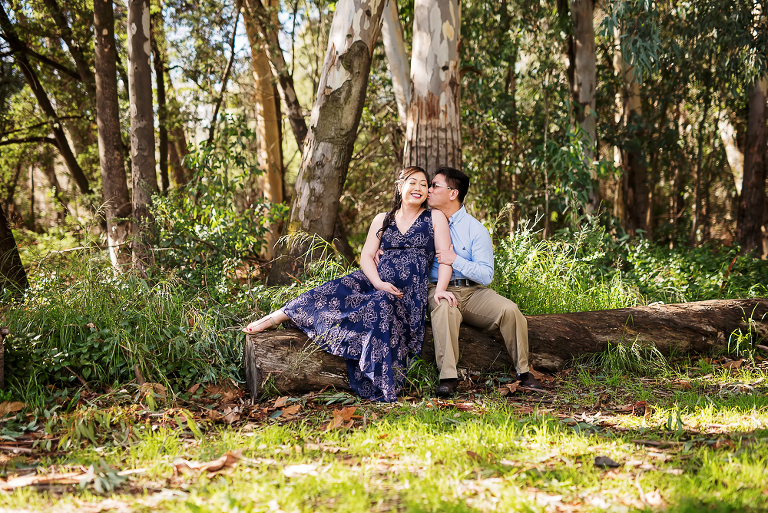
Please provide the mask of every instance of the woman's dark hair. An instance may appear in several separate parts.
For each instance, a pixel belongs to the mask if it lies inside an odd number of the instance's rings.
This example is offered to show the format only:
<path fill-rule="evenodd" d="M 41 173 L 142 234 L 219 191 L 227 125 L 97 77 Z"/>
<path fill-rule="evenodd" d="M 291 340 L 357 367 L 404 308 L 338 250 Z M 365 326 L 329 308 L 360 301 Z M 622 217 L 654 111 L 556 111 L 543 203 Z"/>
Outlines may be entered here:
<path fill-rule="evenodd" d="M 385 216 L 382 227 L 378 230 L 377 234 L 380 239 L 384 231 L 391 223 L 394 219 L 395 214 L 402 204 L 402 196 L 398 186 L 415 173 L 420 172 L 427 178 L 429 184 L 429 178 L 425 170 L 418 166 L 410 166 L 403 169 L 400 173 L 398 178 L 395 183 L 395 188 L 392 206 L 392 208 Z M 421 206 L 423 208 L 427 208 L 427 200 L 425 199 Z"/>

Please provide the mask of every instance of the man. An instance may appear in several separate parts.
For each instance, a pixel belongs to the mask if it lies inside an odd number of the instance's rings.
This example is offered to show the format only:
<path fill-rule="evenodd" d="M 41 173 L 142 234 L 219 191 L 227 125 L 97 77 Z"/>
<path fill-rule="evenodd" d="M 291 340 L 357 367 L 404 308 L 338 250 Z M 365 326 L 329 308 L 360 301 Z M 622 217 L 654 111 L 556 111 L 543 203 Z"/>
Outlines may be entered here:
<path fill-rule="evenodd" d="M 442 211 L 448 219 L 452 243 L 450 249 L 438 251 L 430 273 L 429 304 L 437 365 L 440 372 L 440 382 L 437 392 L 438 396 L 447 397 L 455 393 L 458 376 L 456 366 L 459 355 L 458 335 L 461 322 L 483 329 L 499 328 L 508 351 L 515 365 L 520 386 L 538 389 L 544 388 L 529 371 L 527 322 L 515 303 L 486 287 L 492 282 L 494 271 L 493 248 L 489 232 L 479 221 L 467 213 L 463 204 L 469 185 L 469 178 L 459 170 L 448 167 L 442 167 L 437 170 L 428 192 L 428 206 Z M 443 298 L 437 306 L 434 299 L 439 263 L 453 266 L 453 274 L 448 290 L 456 296 L 457 306 L 452 306 Z"/>

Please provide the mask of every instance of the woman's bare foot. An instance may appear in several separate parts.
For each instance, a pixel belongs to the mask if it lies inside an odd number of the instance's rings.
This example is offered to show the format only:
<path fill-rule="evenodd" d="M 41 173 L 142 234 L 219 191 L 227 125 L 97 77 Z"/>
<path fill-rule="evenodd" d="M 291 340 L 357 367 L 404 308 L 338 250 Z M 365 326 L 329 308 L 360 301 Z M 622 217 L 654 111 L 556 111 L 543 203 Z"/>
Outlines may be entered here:
<path fill-rule="evenodd" d="M 249 324 L 243 329 L 244 332 L 249 333 L 256 333 L 264 331 L 268 329 L 277 328 L 278 325 L 289 319 L 287 315 L 284 314 L 282 310 L 278 310 L 266 316 L 265 316 L 260 319 Z"/>

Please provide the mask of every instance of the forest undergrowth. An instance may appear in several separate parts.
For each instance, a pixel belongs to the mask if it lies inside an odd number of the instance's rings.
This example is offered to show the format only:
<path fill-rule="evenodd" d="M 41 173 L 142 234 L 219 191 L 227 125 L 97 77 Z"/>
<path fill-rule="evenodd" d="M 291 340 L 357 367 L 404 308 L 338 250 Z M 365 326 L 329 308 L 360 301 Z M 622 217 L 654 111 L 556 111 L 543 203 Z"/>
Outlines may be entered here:
<path fill-rule="evenodd" d="M 432 363 L 415 365 L 398 404 L 373 405 L 332 389 L 299 397 L 266 396 L 253 403 L 241 388 L 242 325 L 306 289 L 349 270 L 332 255 L 291 286 L 272 290 L 259 285 L 263 270 L 251 258 L 210 269 L 201 263 L 183 274 L 176 268 L 159 266 L 144 277 L 134 273 L 113 274 L 105 253 L 80 241 L 81 250 L 66 252 L 30 237 L 22 238 L 22 252 L 33 286 L 22 299 L 5 298 L 0 311 L 0 324 L 11 330 L 5 341 L 6 389 L 0 393 L 0 507 L 21 510 L 136 511 L 468 511 L 519 510 L 536 511 L 671 510 L 761 511 L 766 499 L 768 439 L 767 354 L 757 347 L 765 342 L 741 337 L 728 353 L 666 356 L 630 344 L 611 346 L 607 352 L 579 359 L 557 375 L 540 375 L 547 388 L 542 394 L 518 389 L 508 375 L 473 376 L 461 383 L 457 398 L 443 402 L 433 396 L 437 376 Z M 736 249 L 711 247 L 674 252 L 644 242 L 618 245 L 596 227 L 545 241 L 524 227 L 496 245 L 496 290 L 515 299 L 525 314 L 608 309 L 649 303 L 766 295 L 766 262 L 739 255 Z"/>

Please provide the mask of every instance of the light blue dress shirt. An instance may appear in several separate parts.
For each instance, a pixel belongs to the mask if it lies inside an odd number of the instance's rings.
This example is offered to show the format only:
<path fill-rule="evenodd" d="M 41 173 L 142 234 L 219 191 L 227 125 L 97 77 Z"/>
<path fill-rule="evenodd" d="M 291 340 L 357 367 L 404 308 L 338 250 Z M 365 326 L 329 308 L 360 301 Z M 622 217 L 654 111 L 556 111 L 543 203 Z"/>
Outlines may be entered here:
<path fill-rule="evenodd" d="M 494 271 L 493 249 L 490 234 L 483 224 L 466 212 L 463 205 L 457 212 L 448 219 L 451 241 L 457 256 L 453 264 L 453 274 L 451 279 L 468 279 L 485 286 L 489 285 L 493 279 Z M 430 279 L 433 283 L 438 281 L 438 262 L 435 258 L 430 271 Z"/>

